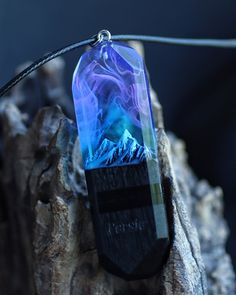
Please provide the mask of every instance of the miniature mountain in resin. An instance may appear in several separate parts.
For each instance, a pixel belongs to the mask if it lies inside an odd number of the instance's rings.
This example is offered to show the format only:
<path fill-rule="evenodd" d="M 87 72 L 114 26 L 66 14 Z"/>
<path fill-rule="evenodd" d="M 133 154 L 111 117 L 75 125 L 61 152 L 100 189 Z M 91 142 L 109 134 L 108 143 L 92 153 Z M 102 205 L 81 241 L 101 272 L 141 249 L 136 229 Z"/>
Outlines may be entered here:
<path fill-rule="evenodd" d="M 138 143 L 136 139 L 132 136 L 128 130 L 126 129 L 118 142 L 116 143 L 106 138 L 103 140 L 100 146 L 95 153 L 94 156 L 89 159 L 87 163 L 92 168 L 94 165 L 104 167 L 118 165 L 133 164 L 142 162 L 143 160 L 151 158 L 152 154 L 150 150 L 146 147 L 144 147 Z"/>

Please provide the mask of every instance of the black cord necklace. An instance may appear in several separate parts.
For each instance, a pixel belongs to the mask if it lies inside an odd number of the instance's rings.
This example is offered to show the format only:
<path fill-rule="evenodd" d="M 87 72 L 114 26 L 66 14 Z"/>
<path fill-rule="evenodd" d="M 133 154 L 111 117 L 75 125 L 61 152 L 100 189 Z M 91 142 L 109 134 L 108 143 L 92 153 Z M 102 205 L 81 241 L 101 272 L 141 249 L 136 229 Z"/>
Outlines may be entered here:
<path fill-rule="evenodd" d="M 122 41 L 134 40 L 146 42 L 153 42 L 163 44 L 168 44 L 188 46 L 213 47 L 224 48 L 236 48 L 236 39 L 198 39 L 188 38 L 190 39 L 182 38 L 161 37 L 157 36 L 137 35 L 128 34 L 130 35 L 112 35 L 112 40 L 117 41 L 119 40 Z M 0 88 L 0 97 L 4 96 L 7 92 L 23 79 L 31 73 L 46 63 L 55 58 L 63 55 L 67 53 L 80 48 L 84 46 L 89 45 L 93 46 L 103 38 L 110 35 L 109 31 L 103 30 L 97 34 L 88 39 L 75 43 L 51 52 L 47 54 L 37 60 L 8 82 L 4 86 Z"/>

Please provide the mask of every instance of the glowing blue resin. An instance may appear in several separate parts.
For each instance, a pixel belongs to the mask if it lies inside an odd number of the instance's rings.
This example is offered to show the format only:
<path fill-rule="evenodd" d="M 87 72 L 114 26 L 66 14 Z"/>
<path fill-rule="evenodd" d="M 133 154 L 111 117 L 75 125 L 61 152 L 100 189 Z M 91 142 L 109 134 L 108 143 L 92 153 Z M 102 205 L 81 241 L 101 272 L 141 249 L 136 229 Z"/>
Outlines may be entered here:
<path fill-rule="evenodd" d="M 83 161 L 85 169 L 92 169 L 104 167 L 127 165 L 140 163 L 145 160 L 156 159 L 156 139 L 154 131 L 150 102 L 149 87 L 144 63 L 142 59 L 134 49 L 126 45 L 116 42 L 105 41 L 94 47 L 82 55 L 74 72 L 72 88 L 76 115 Z"/>

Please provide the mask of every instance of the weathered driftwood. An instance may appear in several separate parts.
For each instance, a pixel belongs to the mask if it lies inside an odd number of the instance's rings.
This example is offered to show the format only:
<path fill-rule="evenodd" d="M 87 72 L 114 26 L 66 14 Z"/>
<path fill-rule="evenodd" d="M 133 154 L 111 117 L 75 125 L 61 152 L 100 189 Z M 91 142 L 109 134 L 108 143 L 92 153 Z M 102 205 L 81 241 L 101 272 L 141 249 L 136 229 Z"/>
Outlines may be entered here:
<path fill-rule="evenodd" d="M 206 181 L 199 181 L 189 167 L 183 142 L 171 134 L 166 135 L 162 128 L 158 129 L 160 163 L 164 190 L 170 211 L 169 216 L 173 232 L 170 254 L 161 274 L 146 280 L 127 282 L 104 271 L 98 262 L 83 170 L 81 164 L 79 145 L 75 123 L 66 117 L 59 106 L 44 107 L 37 112 L 38 108 L 47 105 L 60 104 L 67 115 L 73 118 L 73 110 L 71 101 L 65 94 L 62 81 L 63 61 L 58 59 L 45 66 L 16 88 L 9 98 L 0 102 L 1 132 L 1 176 L 0 241 L 0 286 L 1 294 L 43 294 L 71 295 L 86 294 L 138 294 L 142 295 L 171 294 L 177 295 L 184 294 L 190 295 L 205 294 L 235 294 L 235 279 L 230 258 L 225 251 L 225 244 L 228 234 L 228 230 L 222 214 L 223 198 L 221 188 L 211 188 Z M 162 127 L 161 109 L 153 95 L 153 105 L 157 127 Z M 40 90 L 39 97 L 35 97 L 35 88 Z"/>

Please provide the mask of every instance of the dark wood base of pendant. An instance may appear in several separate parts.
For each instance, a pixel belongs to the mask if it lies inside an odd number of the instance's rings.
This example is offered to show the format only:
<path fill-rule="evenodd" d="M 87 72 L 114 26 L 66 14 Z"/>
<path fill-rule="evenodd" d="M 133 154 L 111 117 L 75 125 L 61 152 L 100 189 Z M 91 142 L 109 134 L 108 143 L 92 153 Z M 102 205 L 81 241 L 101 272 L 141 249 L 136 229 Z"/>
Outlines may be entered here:
<path fill-rule="evenodd" d="M 167 225 L 166 211 L 159 179 L 159 172 L 157 162 L 151 162 L 135 165 L 131 165 L 116 167 L 95 169 L 86 171 L 86 176 L 92 211 L 96 239 L 99 258 L 101 263 L 106 270 L 127 280 L 143 279 L 151 276 L 160 270 L 167 252 L 169 242 L 168 223 Z"/>

